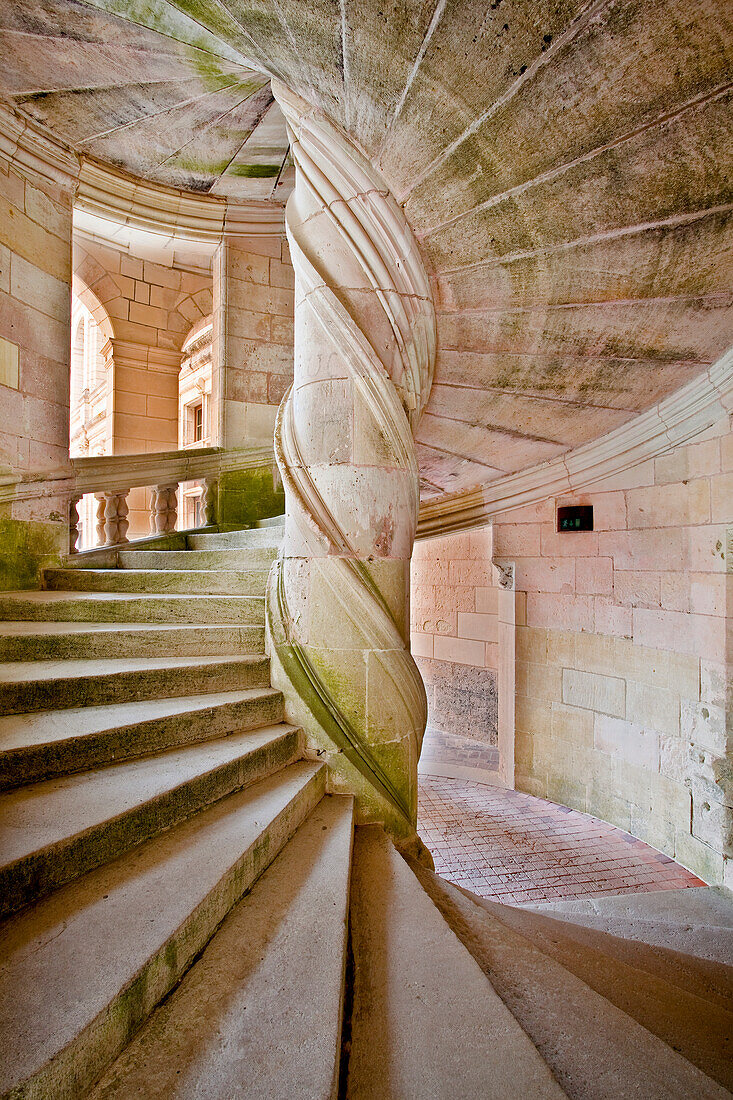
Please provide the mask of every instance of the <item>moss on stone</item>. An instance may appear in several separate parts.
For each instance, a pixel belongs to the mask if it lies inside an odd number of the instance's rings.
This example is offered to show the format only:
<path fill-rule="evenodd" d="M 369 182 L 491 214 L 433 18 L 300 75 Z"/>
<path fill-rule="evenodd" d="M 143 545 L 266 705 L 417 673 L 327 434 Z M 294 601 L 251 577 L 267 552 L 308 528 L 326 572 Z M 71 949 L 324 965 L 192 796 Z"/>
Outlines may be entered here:
<path fill-rule="evenodd" d="M 270 178 L 276 176 L 279 172 L 280 168 L 279 164 L 266 165 L 250 164 L 238 164 L 232 166 L 229 170 L 228 174 L 236 177 L 251 178 Z"/>
<path fill-rule="evenodd" d="M 284 512 L 285 500 L 282 487 L 275 488 L 271 468 L 255 468 L 228 472 L 222 475 L 219 486 L 217 516 L 220 527 L 248 527 L 259 520 L 279 515 Z"/>
<path fill-rule="evenodd" d="M 63 525 L 55 523 L 47 523 L 0 518 L 0 590 L 31 589 L 39 587 L 41 570 L 46 567 L 60 564 L 65 532 Z"/>

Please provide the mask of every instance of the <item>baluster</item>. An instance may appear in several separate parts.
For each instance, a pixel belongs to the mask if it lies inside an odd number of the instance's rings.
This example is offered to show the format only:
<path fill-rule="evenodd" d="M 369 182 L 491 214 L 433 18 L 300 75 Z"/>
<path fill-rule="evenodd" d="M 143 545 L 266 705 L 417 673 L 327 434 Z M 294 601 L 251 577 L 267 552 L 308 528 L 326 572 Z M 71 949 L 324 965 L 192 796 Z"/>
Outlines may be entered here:
<path fill-rule="evenodd" d="M 74 554 L 79 552 L 80 526 L 80 517 L 78 507 L 82 499 L 82 496 L 74 496 L 70 499 L 69 506 L 69 553 Z"/>
<path fill-rule="evenodd" d="M 151 534 L 164 534 L 175 530 L 177 519 L 177 483 L 165 485 L 158 485 L 153 488 L 152 495 L 150 517 L 150 528 Z"/>
<path fill-rule="evenodd" d="M 97 503 L 96 514 L 96 546 L 104 545 L 105 541 L 105 517 L 106 499 L 104 493 L 95 493 L 95 499 Z"/>
<path fill-rule="evenodd" d="M 217 501 L 218 480 L 214 478 L 208 478 L 203 480 L 202 485 L 202 499 L 204 518 L 204 525 L 209 526 L 216 524 Z"/>
<path fill-rule="evenodd" d="M 97 508 L 97 545 L 112 545 L 128 541 L 127 534 L 129 523 L 127 517 L 129 510 L 126 499 L 129 489 L 116 492 L 103 492 L 95 495 L 98 503 Z"/>

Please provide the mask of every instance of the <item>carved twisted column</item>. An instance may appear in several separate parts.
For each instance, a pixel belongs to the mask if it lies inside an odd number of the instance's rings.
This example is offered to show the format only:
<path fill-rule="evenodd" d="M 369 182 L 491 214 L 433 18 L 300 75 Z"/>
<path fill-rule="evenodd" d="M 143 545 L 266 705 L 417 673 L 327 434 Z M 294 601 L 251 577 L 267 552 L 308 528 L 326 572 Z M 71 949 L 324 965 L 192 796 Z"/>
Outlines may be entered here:
<path fill-rule="evenodd" d="M 311 749 L 329 761 L 336 788 L 356 792 L 362 817 L 384 821 L 399 841 L 416 843 L 417 765 L 426 719 L 425 689 L 409 650 L 409 565 L 418 517 L 419 489 L 413 434 L 430 390 L 435 349 L 435 322 L 429 284 L 416 243 L 402 212 L 372 168 L 336 128 L 285 89 L 272 84 L 289 126 L 297 182 L 287 208 L 287 231 L 296 276 L 294 385 L 280 406 L 274 443 L 287 499 L 284 547 L 270 577 L 268 624 L 274 683 L 284 691 L 289 718 L 305 727 Z"/>

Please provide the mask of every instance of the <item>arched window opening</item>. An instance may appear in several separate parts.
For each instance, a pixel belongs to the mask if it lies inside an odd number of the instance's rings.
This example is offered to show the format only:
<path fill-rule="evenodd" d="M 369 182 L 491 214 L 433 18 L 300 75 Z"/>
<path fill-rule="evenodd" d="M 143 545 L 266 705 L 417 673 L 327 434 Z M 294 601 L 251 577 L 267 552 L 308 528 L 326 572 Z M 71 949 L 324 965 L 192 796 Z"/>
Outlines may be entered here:
<path fill-rule="evenodd" d="M 213 331 L 212 316 L 207 316 L 195 324 L 183 344 L 179 383 L 179 448 L 187 449 L 211 446 L 210 410 L 212 383 L 212 337 Z M 202 525 L 205 521 L 203 503 L 203 487 L 200 481 L 182 482 L 179 488 L 179 527 L 186 529 Z"/>
<path fill-rule="evenodd" d="M 92 312 L 77 294 L 72 293 L 72 327 L 70 406 L 70 456 L 99 455 L 107 453 L 107 419 L 108 409 L 106 368 L 102 351 L 106 338 Z"/>
<path fill-rule="evenodd" d="M 108 334 L 101 326 L 111 329 L 107 314 L 88 289 L 75 282 L 75 288 L 72 294 L 71 329 L 72 337 L 70 367 L 70 419 L 69 452 L 72 457 L 99 456 L 111 453 L 111 395 L 112 379 L 102 350 L 108 342 Z M 79 522 L 79 549 L 88 549 L 96 545 L 96 502 L 92 493 L 83 497 L 78 506 Z"/>

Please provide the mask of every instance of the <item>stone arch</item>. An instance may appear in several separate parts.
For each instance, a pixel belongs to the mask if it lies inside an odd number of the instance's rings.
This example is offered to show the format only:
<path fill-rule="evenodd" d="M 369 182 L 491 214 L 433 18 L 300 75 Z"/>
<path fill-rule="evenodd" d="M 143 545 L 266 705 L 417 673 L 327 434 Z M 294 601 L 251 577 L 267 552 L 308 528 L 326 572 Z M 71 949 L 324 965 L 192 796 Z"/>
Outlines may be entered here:
<path fill-rule="evenodd" d="M 103 336 L 103 342 L 113 339 L 115 334 L 112 320 L 108 311 L 98 296 L 75 270 L 72 281 L 72 295 L 80 301 L 92 315 L 96 324 Z"/>

